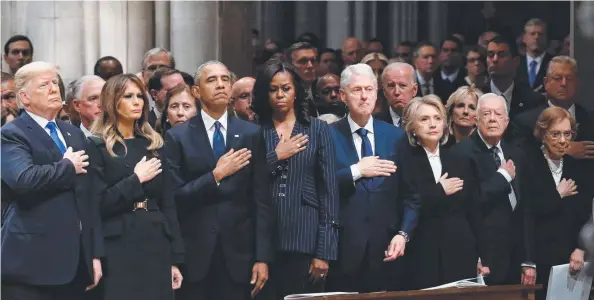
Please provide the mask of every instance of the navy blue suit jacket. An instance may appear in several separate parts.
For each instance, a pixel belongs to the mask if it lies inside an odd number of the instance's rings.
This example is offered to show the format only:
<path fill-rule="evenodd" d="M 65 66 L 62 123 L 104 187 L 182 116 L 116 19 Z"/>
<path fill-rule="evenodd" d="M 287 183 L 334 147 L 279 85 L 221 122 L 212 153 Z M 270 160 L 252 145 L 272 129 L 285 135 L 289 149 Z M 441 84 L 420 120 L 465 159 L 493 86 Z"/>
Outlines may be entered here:
<path fill-rule="evenodd" d="M 1 128 L 1 167 L 3 193 L 4 201 L 10 201 L 5 217 L 2 229 L 2 280 L 31 285 L 61 285 L 69 283 L 76 276 L 82 244 L 82 252 L 89 271 L 88 284 L 92 283 L 92 258 L 104 256 L 103 238 L 97 204 L 89 201 L 88 188 L 89 183 L 87 175 L 77 175 L 73 164 L 63 156 L 49 135 L 31 117 L 28 113 L 23 113 L 14 121 Z M 57 120 L 56 122 L 68 146 L 75 151 L 86 150 L 86 139 L 81 130 L 67 123 Z"/>
<path fill-rule="evenodd" d="M 339 203 L 335 164 L 336 153 L 329 126 L 324 122 L 311 117 L 309 125 L 296 122 L 293 128 L 292 136 L 303 134 L 309 137 L 306 149 L 285 160 L 279 161 L 275 150 L 279 140 L 275 127 L 270 123 L 263 124 L 264 137 L 266 142 L 267 161 L 272 182 L 271 193 L 277 217 L 277 250 L 310 254 L 318 258 L 328 260 L 336 260 L 338 251 L 338 221 Z"/>
<path fill-rule="evenodd" d="M 375 142 L 375 155 L 383 159 L 394 161 L 398 167 L 397 172 L 388 177 L 377 177 L 367 186 L 363 184 L 363 178 L 353 183 L 350 166 L 357 163 L 359 159 L 353 140 L 348 120 L 345 118 L 332 125 L 332 133 L 337 151 L 337 177 L 339 184 L 341 226 L 339 246 L 339 265 L 343 272 L 348 273 L 354 272 L 364 258 L 366 247 L 369 247 L 369 265 L 372 269 L 379 270 L 383 264 L 384 252 L 395 234 L 399 231 L 405 231 L 411 237 L 417 223 L 420 204 L 419 199 L 412 189 L 410 171 L 401 166 L 402 153 L 400 143 L 405 142 L 404 132 L 399 128 L 378 120 L 373 119 Z"/>
<path fill-rule="evenodd" d="M 260 127 L 234 117 L 228 117 L 226 140 L 226 153 L 232 148 L 238 150 L 246 148 L 252 151 L 252 157 L 248 165 L 234 174 L 224 179 L 217 185 L 212 172 L 217 165 L 200 112 L 192 119 L 167 131 L 165 138 L 165 148 L 177 207 L 181 233 L 186 247 L 185 264 L 183 271 L 185 280 L 192 282 L 199 282 L 207 275 L 215 248 L 219 241 L 227 266 L 217 266 L 217 268 L 227 267 L 229 273 L 234 280 L 240 282 L 250 282 L 252 264 L 257 261 L 269 263 L 272 259 L 273 251 L 271 240 L 274 214 L 271 207 L 269 177 L 266 164 L 264 139 Z"/>

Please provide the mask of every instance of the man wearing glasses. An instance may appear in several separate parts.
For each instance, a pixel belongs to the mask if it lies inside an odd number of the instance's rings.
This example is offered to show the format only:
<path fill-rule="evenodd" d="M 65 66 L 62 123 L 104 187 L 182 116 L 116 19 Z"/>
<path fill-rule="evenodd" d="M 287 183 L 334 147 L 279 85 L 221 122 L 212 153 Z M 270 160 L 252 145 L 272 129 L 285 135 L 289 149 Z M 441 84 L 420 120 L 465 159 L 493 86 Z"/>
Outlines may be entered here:
<path fill-rule="evenodd" d="M 73 96 L 73 102 L 74 108 L 79 115 L 81 120 L 80 129 L 87 137 L 92 135 L 91 131 L 91 127 L 96 118 L 102 113 L 100 96 L 102 88 L 105 84 L 105 80 L 98 76 L 94 75 L 86 75 L 73 82 L 69 87 L 70 91 Z"/>
<path fill-rule="evenodd" d="M 315 105 L 312 87 L 316 78 L 316 70 L 318 66 L 317 53 L 317 48 L 306 42 L 297 42 L 289 47 L 285 52 L 285 57 L 290 60 L 291 64 L 295 67 L 303 83 L 303 85 L 306 91 L 306 98 L 308 99 L 309 115 L 316 118 L 319 114 Z"/>
<path fill-rule="evenodd" d="M 255 79 L 251 77 L 243 77 L 235 82 L 232 87 L 231 99 L 229 104 L 231 108 L 239 118 L 250 122 L 254 120 L 255 114 L 251 108 L 252 100 L 252 93 L 255 81 Z"/>
<path fill-rule="evenodd" d="M 10 38 L 5 44 L 4 49 L 4 58 L 10 69 L 12 74 L 15 74 L 18 69 L 32 61 L 33 53 L 33 46 L 29 38 L 25 36 L 21 35 L 15 35 Z"/>

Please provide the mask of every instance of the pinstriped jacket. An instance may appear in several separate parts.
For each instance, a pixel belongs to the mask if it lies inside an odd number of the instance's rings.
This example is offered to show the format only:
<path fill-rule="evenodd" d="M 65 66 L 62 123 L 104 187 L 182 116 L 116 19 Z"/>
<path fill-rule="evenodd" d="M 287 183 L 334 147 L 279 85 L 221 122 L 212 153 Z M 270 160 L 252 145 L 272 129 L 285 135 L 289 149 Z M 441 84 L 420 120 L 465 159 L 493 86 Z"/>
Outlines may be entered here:
<path fill-rule="evenodd" d="M 309 139 L 306 149 L 283 161 L 279 161 L 275 149 L 280 140 L 272 123 L 263 123 L 262 127 L 266 145 L 268 173 L 271 179 L 271 191 L 273 203 L 277 218 L 276 247 L 277 251 L 305 253 L 321 259 L 330 260 L 336 260 L 338 249 L 338 220 L 339 206 L 338 189 L 335 166 L 335 149 L 328 125 L 324 122 L 310 117 L 310 124 L 295 123 L 291 136 L 299 134 L 307 135 Z"/>

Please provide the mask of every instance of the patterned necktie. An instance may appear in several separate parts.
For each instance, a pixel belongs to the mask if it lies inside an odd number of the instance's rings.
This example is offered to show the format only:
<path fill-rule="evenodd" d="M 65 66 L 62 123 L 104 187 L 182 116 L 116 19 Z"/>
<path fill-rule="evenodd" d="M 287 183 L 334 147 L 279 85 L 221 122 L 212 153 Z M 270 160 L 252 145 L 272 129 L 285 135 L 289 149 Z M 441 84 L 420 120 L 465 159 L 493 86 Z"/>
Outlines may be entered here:
<path fill-rule="evenodd" d="M 498 154 L 499 150 L 500 149 L 495 146 L 494 146 L 489 149 L 489 150 L 495 162 L 498 169 L 500 168 L 501 164 L 501 160 Z"/>
<path fill-rule="evenodd" d="M 57 126 L 55 122 L 48 122 L 46 126 L 45 127 L 50 130 L 50 136 L 62 154 L 66 153 L 66 148 L 64 144 L 60 139 L 57 130 Z"/>
<path fill-rule="evenodd" d="M 403 120 L 402 122 L 403 118 L 401 116 L 396 125 L 398 127 L 402 127 L 402 124 Z"/>
<path fill-rule="evenodd" d="M 529 80 L 530 86 L 533 86 L 536 78 L 536 68 L 538 64 L 538 63 L 534 60 L 530 62 L 529 69 Z"/>
<path fill-rule="evenodd" d="M 361 158 L 367 157 L 369 156 L 373 156 L 373 153 L 370 141 L 368 137 L 367 136 L 368 132 L 369 131 L 364 128 L 359 128 L 356 132 L 359 134 L 362 140 L 361 145 Z"/>
<path fill-rule="evenodd" d="M 214 125 L 215 125 L 215 131 L 213 137 L 213 150 L 215 157 L 216 160 L 218 161 L 220 157 L 224 154 L 225 150 L 225 142 L 224 137 L 221 130 L 221 123 L 217 120 Z"/>

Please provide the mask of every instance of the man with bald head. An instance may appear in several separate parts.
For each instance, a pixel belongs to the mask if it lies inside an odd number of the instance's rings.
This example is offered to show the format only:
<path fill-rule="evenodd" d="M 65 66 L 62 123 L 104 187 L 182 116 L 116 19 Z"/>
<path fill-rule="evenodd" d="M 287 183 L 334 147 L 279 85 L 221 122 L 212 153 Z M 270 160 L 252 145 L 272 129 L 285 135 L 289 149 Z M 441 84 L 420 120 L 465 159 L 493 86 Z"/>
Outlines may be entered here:
<path fill-rule="evenodd" d="M 362 44 L 357 38 L 353 37 L 348 37 L 350 38 L 345 39 L 343 43 L 342 50 L 342 55 L 345 66 L 352 65 L 358 63 L 361 59 L 364 54 Z"/>
<path fill-rule="evenodd" d="M 402 122 L 403 110 L 407 103 L 411 101 L 415 96 L 417 94 L 418 86 L 415 76 L 416 74 L 414 68 L 409 64 L 402 62 L 395 62 L 388 65 L 384 70 L 381 76 L 384 95 L 389 106 L 389 109 L 383 109 L 381 113 L 375 116 L 380 120 L 401 128 Z"/>
<path fill-rule="evenodd" d="M 232 90 L 229 105 L 233 110 L 237 116 L 241 119 L 248 121 L 253 121 L 255 115 L 251 107 L 252 101 L 252 93 L 255 81 L 255 78 L 251 77 L 243 77 L 235 82 L 232 86 Z"/>
<path fill-rule="evenodd" d="M 477 44 L 481 46 L 486 49 L 487 47 L 488 42 L 497 36 L 499 36 L 499 34 L 495 32 L 491 31 L 487 31 L 483 33 L 479 36 L 479 38 Z"/>
<path fill-rule="evenodd" d="M 332 73 L 329 73 L 319 78 L 316 87 L 316 105 L 320 114 L 321 115 L 326 114 L 330 114 L 335 115 L 339 118 L 345 117 L 346 111 L 346 107 L 339 97 L 340 91 L 340 79 L 337 75 Z"/>

